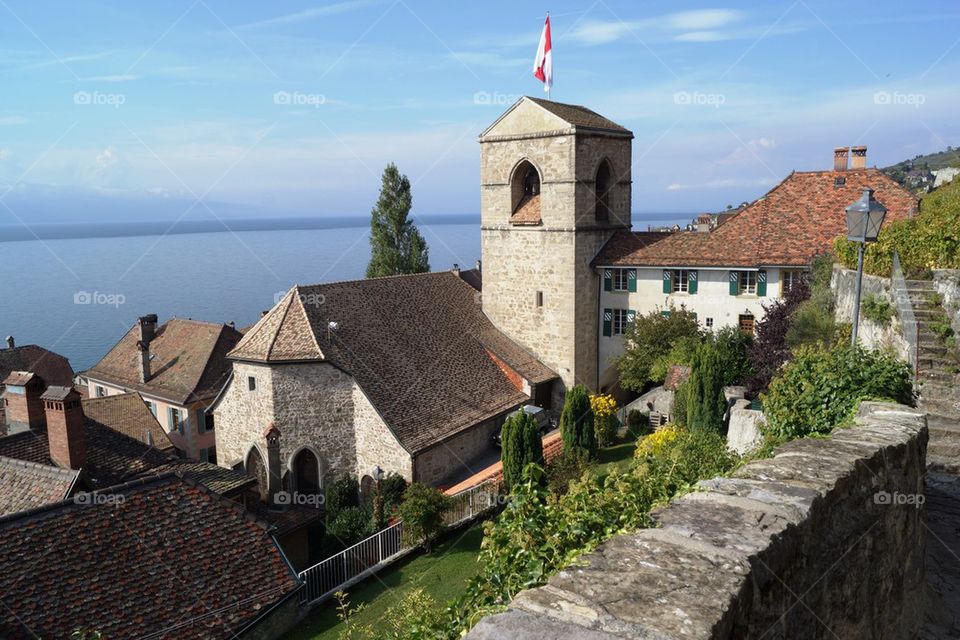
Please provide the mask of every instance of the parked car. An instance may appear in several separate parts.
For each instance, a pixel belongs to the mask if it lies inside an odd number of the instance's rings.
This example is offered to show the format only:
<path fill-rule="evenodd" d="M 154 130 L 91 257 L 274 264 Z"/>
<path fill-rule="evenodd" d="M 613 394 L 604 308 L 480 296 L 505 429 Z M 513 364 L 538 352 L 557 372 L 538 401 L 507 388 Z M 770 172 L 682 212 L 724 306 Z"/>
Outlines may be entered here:
<path fill-rule="evenodd" d="M 556 428 L 555 420 L 551 419 L 547 411 L 541 407 L 530 405 L 526 405 L 506 416 L 508 420 L 518 413 L 522 411 L 533 417 L 539 428 L 541 436 L 545 435 Z M 496 431 L 492 438 L 493 442 L 497 447 L 501 447 L 501 440 L 502 428 Z"/>

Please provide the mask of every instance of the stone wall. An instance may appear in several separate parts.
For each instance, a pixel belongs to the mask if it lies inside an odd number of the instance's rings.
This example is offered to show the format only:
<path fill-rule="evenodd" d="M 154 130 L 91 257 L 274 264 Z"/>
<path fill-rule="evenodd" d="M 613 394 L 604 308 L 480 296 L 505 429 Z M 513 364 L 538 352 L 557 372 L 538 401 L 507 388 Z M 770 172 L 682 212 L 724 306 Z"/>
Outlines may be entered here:
<path fill-rule="evenodd" d="M 922 496 L 927 433 L 925 416 L 905 406 L 864 402 L 855 428 L 836 430 L 829 439 L 800 439 L 780 448 L 775 458 L 752 462 L 731 475 L 701 482 L 700 491 L 688 494 L 654 514 L 658 527 L 615 537 L 548 581 L 548 585 L 518 594 L 506 613 L 484 618 L 468 636 L 473 640 L 552 638 L 556 640 L 612 640 L 616 638 L 685 639 L 886 638 L 916 638 L 922 621 L 925 586 Z"/>
<path fill-rule="evenodd" d="M 939 269 L 934 271 L 934 284 L 935 288 L 942 298 L 942 304 L 951 319 L 951 323 L 955 333 L 960 335 L 960 270 Z"/>
<path fill-rule="evenodd" d="M 414 479 L 418 482 L 429 485 L 446 485 L 478 472 L 489 463 L 489 458 L 486 454 L 490 448 L 493 434 L 503 425 L 507 412 L 466 430 L 418 454 L 414 463 Z M 486 465 L 482 460 L 478 462 L 478 458 L 486 458 Z"/>
<path fill-rule="evenodd" d="M 887 326 L 881 326 L 864 317 L 862 310 L 862 300 L 868 295 L 876 295 L 886 300 L 895 308 L 891 279 L 867 274 L 863 274 L 860 322 L 858 330 L 858 338 L 863 345 L 871 349 L 892 349 L 901 360 L 912 362 L 909 342 L 904 337 L 902 326 L 896 312 Z M 852 322 L 856 285 L 856 271 L 847 269 L 835 264 L 831 281 L 836 303 L 835 316 L 839 322 Z"/>

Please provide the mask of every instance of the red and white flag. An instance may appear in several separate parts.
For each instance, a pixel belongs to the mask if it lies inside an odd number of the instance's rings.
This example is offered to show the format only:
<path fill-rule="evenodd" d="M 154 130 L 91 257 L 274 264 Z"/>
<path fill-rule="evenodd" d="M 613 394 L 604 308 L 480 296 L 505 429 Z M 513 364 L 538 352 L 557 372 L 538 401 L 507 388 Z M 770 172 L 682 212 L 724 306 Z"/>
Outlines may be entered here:
<path fill-rule="evenodd" d="M 533 73 L 535 77 L 544 83 L 544 91 L 549 92 L 553 83 L 551 34 L 549 14 L 547 15 L 533 67 Z"/>

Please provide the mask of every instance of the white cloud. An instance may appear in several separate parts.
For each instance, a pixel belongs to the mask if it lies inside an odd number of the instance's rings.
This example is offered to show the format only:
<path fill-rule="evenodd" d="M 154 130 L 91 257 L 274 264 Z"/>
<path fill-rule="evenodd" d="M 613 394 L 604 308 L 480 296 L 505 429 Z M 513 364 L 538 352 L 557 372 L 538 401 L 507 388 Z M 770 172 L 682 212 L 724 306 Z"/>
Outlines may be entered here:
<path fill-rule="evenodd" d="M 80 167 L 77 172 L 77 178 L 82 186 L 108 188 L 121 188 L 127 186 L 127 182 L 131 169 L 130 164 L 115 147 L 111 145 L 99 152 L 91 162 Z"/>
<path fill-rule="evenodd" d="M 247 30 L 280 25 L 305 22 L 326 16 L 342 14 L 380 3 L 380 0 L 345 0 L 345 1 L 333 3 L 289 14 L 279 16 L 237 26 L 234 28 Z"/>
<path fill-rule="evenodd" d="M 683 11 L 659 17 L 668 27 L 680 30 L 702 30 L 719 28 L 738 21 L 742 18 L 742 12 L 731 9 L 710 9 L 706 10 L 697 10 Z"/>
<path fill-rule="evenodd" d="M 702 41 L 724 39 L 730 37 L 713 30 L 736 23 L 742 19 L 742 12 L 731 9 L 713 9 L 709 10 L 682 11 L 648 19 L 631 21 L 611 20 L 584 22 L 570 34 L 570 38 L 583 44 L 590 45 L 604 44 L 616 41 L 631 35 L 659 40 L 668 32 L 675 31 L 691 32 L 673 36 L 674 40 Z"/>
<path fill-rule="evenodd" d="M 21 116 L 0 116 L 0 126 L 8 126 L 24 124 L 30 121 L 26 118 Z"/>
<path fill-rule="evenodd" d="M 123 82 L 136 80 L 140 78 L 140 76 L 135 74 L 118 74 L 116 75 L 103 75 L 87 77 L 81 79 L 82 81 L 93 82 Z"/>
<path fill-rule="evenodd" d="M 765 187 L 774 185 L 776 181 L 771 178 L 720 178 L 698 183 L 692 183 L 688 184 L 676 183 L 669 184 L 665 189 L 669 191 L 677 191 L 707 189 L 730 188 Z"/>

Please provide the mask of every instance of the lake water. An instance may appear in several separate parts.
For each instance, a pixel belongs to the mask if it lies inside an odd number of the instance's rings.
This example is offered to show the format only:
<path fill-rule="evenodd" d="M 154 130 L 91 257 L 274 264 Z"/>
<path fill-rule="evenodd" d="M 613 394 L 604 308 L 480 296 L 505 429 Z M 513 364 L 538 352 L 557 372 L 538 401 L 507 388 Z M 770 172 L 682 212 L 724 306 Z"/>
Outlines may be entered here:
<path fill-rule="evenodd" d="M 39 344 L 67 356 L 77 372 L 94 365 L 143 314 L 156 313 L 162 322 L 173 315 L 217 322 L 235 321 L 238 327 L 251 324 L 293 285 L 362 278 L 369 258 L 368 218 L 340 219 L 332 228 L 328 223 L 299 225 L 325 228 L 249 230 L 142 235 L 98 229 L 90 234 L 113 236 L 62 238 L 62 229 L 38 230 L 41 240 L 0 242 L 0 336 L 13 335 L 18 344 Z M 455 263 L 470 269 L 481 254 L 478 217 L 436 217 L 417 221 L 430 249 L 431 269 L 448 269 Z M 634 227 L 646 229 L 646 224 L 690 220 L 684 216 L 644 216 Z"/>

